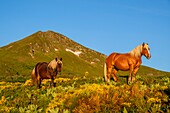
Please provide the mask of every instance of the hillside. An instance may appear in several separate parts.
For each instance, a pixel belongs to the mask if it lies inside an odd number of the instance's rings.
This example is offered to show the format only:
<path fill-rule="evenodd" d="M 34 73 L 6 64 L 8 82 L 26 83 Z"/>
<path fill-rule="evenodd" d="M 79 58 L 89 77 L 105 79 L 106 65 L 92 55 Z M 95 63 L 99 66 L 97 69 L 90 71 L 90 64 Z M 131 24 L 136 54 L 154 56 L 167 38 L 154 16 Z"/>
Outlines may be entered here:
<path fill-rule="evenodd" d="M 1 48 L 0 49 L 0 69 L 1 67 L 0 74 L 0 80 L 15 81 L 20 80 L 18 81 L 23 81 L 31 77 L 30 76 L 31 71 L 36 64 L 36 63 L 44 61 L 49 62 L 55 58 L 56 56 L 61 57 L 63 58 L 63 62 L 64 66 L 63 67 L 62 76 L 81 76 L 85 74 L 85 72 L 87 72 L 92 76 L 101 76 L 102 70 L 102 63 L 103 65 L 105 55 L 85 47 L 71 40 L 65 36 L 61 34 L 51 31 L 43 32 L 39 31 L 34 34 L 16 42 L 10 44 Z"/>
<path fill-rule="evenodd" d="M 52 31 L 49 31 L 45 32 L 39 31 L 23 39 L 0 48 L 0 80 L 3 81 L 25 81 L 25 80 L 30 78 L 30 75 L 33 68 L 36 64 L 36 63 L 44 61 L 46 62 L 50 62 L 52 60 L 57 56 L 63 58 L 63 65 L 64 63 L 62 74 L 58 76 L 72 77 L 75 76 L 84 76 L 86 72 L 87 74 L 88 72 L 89 77 L 102 77 L 103 75 L 103 63 L 105 59 L 105 55 L 90 49 L 79 44 L 70 39 L 63 35 Z M 159 71 L 148 67 L 142 66 L 138 74 L 147 75 L 165 75 L 170 73 L 168 73 Z M 124 73 L 120 72 L 119 73 L 120 75 L 124 75 Z"/>

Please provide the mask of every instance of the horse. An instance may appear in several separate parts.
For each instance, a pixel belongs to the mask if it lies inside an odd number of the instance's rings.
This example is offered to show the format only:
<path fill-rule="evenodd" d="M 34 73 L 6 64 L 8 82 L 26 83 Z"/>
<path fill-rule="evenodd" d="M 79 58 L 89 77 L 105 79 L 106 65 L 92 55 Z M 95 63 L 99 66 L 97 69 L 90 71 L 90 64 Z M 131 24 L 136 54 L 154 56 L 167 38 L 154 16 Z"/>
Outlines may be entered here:
<path fill-rule="evenodd" d="M 40 88 L 41 82 L 43 79 L 51 79 L 51 83 L 50 85 L 54 86 L 54 79 L 55 79 L 57 74 L 59 73 L 57 72 L 61 72 L 62 67 L 63 63 L 62 62 L 62 58 L 58 59 L 59 58 L 56 58 L 54 59 L 50 62 L 49 63 L 43 62 L 41 62 L 37 63 L 33 70 L 32 71 L 32 75 L 31 73 L 33 84 L 35 85 L 39 88 Z"/>
<path fill-rule="evenodd" d="M 112 75 L 113 78 L 115 82 L 119 81 L 118 76 L 117 78 L 116 74 L 119 70 L 124 71 L 128 71 L 129 69 L 129 74 L 127 82 L 130 83 L 135 81 L 136 75 L 139 69 L 141 64 L 142 64 L 142 59 L 140 58 L 144 55 L 147 59 L 149 59 L 151 58 L 150 49 L 148 43 L 141 43 L 143 44 L 139 45 L 129 52 L 127 53 L 118 53 L 114 52 L 107 57 L 104 64 L 104 78 L 107 84 L 108 83 L 110 82 L 110 76 Z"/>

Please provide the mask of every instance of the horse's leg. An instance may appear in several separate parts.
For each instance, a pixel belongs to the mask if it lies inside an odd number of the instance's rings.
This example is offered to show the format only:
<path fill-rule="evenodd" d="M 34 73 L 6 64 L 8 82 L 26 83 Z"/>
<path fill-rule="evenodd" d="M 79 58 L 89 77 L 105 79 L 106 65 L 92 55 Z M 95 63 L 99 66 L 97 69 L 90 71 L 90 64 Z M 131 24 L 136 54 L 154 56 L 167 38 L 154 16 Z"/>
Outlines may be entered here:
<path fill-rule="evenodd" d="M 133 73 L 135 74 L 132 76 L 132 82 L 134 82 L 136 77 L 136 75 L 139 69 L 139 67 L 135 68 Z"/>
<path fill-rule="evenodd" d="M 114 68 L 112 73 L 112 77 L 113 77 L 115 82 L 119 81 L 117 76 L 116 75 L 116 74 L 118 70 Z"/>
<path fill-rule="evenodd" d="M 40 88 L 41 82 L 41 78 L 39 74 L 38 73 L 37 82 L 37 87 Z"/>
<path fill-rule="evenodd" d="M 130 69 L 129 73 L 128 82 L 132 82 L 132 78 L 134 67 L 133 65 L 130 65 Z"/>
<path fill-rule="evenodd" d="M 54 78 L 52 76 L 51 81 L 51 82 L 50 86 L 54 87 Z"/>
<path fill-rule="evenodd" d="M 51 86 L 49 87 L 54 86 L 54 82 L 53 73 L 49 71 L 48 72 L 46 76 L 50 79 L 51 79 L 50 85 Z"/>
<path fill-rule="evenodd" d="M 35 77 L 33 77 L 35 75 L 32 75 L 32 80 L 32 84 L 37 86 L 37 78 Z"/>

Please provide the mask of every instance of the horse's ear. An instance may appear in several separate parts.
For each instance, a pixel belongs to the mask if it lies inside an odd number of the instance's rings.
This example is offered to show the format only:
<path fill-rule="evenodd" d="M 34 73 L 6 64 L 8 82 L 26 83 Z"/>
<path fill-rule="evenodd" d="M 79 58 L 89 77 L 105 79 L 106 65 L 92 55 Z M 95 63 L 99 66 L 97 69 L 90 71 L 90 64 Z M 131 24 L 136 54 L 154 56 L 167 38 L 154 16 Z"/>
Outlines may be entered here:
<path fill-rule="evenodd" d="M 142 46 L 144 47 L 145 43 L 143 42 Z"/>
<path fill-rule="evenodd" d="M 57 61 L 58 59 L 56 56 L 55 60 Z"/>
<path fill-rule="evenodd" d="M 62 58 L 60 58 L 60 61 L 62 61 Z"/>

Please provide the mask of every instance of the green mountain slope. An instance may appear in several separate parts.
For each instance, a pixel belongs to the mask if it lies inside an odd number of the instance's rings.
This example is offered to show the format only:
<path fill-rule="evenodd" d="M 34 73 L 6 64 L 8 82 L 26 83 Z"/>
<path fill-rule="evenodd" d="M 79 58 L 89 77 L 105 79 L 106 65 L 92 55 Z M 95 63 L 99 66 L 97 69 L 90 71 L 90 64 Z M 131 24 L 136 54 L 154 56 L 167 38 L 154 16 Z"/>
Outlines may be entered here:
<path fill-rule="evenodd" d="M 102 70 L 102 63 L 103 65 L 105 55 L 102 54 L 87 48 L 71 40 L 63 35 L 56 33 L 52 31 L 42 32 L 40 31 L 36 33 L 23 39 L 0 48 L 0 80 L 15 81 L 23 81 L 26 79 L 30 78 L 30 75 L 33 68 L 36 64 L 36 63 L 46 61 L 44 62 L 49 62 L 55 58 L 56 56 L 58 57 L 62 57 L 64 66 L 63 67 L 62 76 L 84 76 L 84 74 L 88 72 L 91 76 L 101 76 Z M 76 51 L 80 55 L 75 55 Z"/>
<path fill-rule="evenodd" d="M 0 80 L 3 81 L 24 81 L 29 78 L 31 77 L 31 72 L 34 67 L 36 63 L 46 61 L 44 62 L 49 62 L 55 58 L 56 56 L 64 58 L 63 59 L 63 64 L 64 64 L 61 76 L 67 76 L 71 77 L 76 76 L 80 76 L 89 75 L 89 77 L 96 77 L 103 76 L 103 64 L 106 57 L 105 55 L 85 47 L 75 42 L 63 35 L 52 31 L 43 32 L 39 31 L 23 39 L 0 48 Z M 139 74 L 146 75 L 161 75 L 170 74 L 168 73 L 159 71 L 148 67 L 142 66 L 140 70 L 139 69 Z M 119 71 L 119 75 L 125 75 L 124 73 L 120 72 Z"/>

